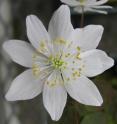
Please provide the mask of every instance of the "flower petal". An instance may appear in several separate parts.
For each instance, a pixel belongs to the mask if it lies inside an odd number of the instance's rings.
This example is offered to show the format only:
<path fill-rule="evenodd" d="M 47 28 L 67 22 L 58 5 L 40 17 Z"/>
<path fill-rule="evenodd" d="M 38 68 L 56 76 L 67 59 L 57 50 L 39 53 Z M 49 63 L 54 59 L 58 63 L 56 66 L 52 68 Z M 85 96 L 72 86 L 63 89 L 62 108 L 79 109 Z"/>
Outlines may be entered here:
<path fill-rule="evenodd" d="M 69 10 L 68 6 L 64 5 L 62 5 L 54 14 L 49 24 L 49 33 L 52 39 L 55 40 L 60 38 L 61 39 L 67 40 L 69 35 L 70 35 L 73 30 L 73 27 L 71 23 L 70 14 L 70 8 Z"/>
<path fill-rule="evenodd" d="M 95 50 L 86 51 L 88 52 L 81 53 L 81 55 L 80 55 L 82 60 L 84 64 L 83 72 L 82 73 L 87 76 L 90 77 L 92 77 L 102 73 L 106 70 L 110 68 L 114 65 L 114 60 L 107 55 L 104 51 L 93 49 Z"/>
<path fill-rule="evenodd" d="M 112 9 L 113 7 L 112 6 L 104 5 L 102 6 L 92 6 L 92 8 L 99 9 Z"/>
<path fill-rule="evenodd" d="M 76 6 L 78 7 L 74 7 L 73 10 L 76 12 L 81 14 L 82 12 L 82 6 Z M 87 12 L 88 11 L 88 7 L 84 7 L 84 12 Z"/>
<path fill-rule="evenodd" d="M 94 7 L 90 8 L 87 8 L 87 11 L 95 13 L 106 14 L 107 14 L 109 13 L 105 10 L 100 10 Z"/>
<path fill-rule="evenodd" d="M 30 69 L 28 70 L 27 70 L 21 74 L 17 77 L 16 78 L 13 82 L 8 92 L 5 97 L 7 97 L 5 98 L 9 101 L 24 100 L 31 99 L 35 97 L 40 94 L 42 90 L 43 82 L 45 80 L 41 80 L 34 78 L 34 77 L 32 73 L 32 70 Z"/>
<path fill-rule="evenodd" d="M 95 2 L 91 5 L 101 5 L 106 3 L 107 2 L 109 1 L 107 0 L 100 0 Z"/>
<path fill-rule="evenodd" d="M 84 2 L 85 6 L 90 5 L 92 5 L 98 1 L 96 0 L 85 0 Z"/>
<path fill-rule="evenodd" d="M 59 74 L 57 75 L 54 73 L 52 73 L 48 79 L 44 86 L 43 96 L 43 100 L 45 108 L 46 108 L 50 115 L 53 121 L 54 120 L 56 121 L 59 120 L 63 112 L 66 102 L 67 98 L 67 94 L 62 84 L 63 84 L 63 82 Z"/>
<path fill-rule="evenodd" d="M 98 8 L 94 8 L 98 6 L 92 6 L 90 7 L 86 7 L 84 8 L 84 12 L 90 12 L 103 14 L 107 14 L 107 11 L 102 10 L 98 10 Z M 74 10 L 75 12 L 82 13 L 82 8 L 80 7 L 75 7 Z M 100 9 L 104 9 L 104 8 L 100 6 Z M 110 10 L 110 7 L 109 8 Z"/>
<path fill-rule="evenodd" d="M 23 66 L 28 67 L 32 67 L 32 59 L 33 55 L 35 52 L 34 48 L 28 43 L 23 41 L 17 40 L 11 40 L 9 41 L 8 41 L 3 44 L 3 47 L 8 54 L 9 54 L 13 61 Z"/>
<path fill-rule="evenodd" d="M 35 48 L 39 51 L 43 52 L 42 50 L 47 50 L 45 51 L 44 52 L 49 52 L 48 50 L 50 43 L 51 45 L 50 40 L 50 38 L 47 31 L 46 30 L 44 26 L 40 20 L 35 16 L 33 15 L 29 15 L 31 16 L 27 16 L 26 20 L 27 30 L 27 34 L 30 41 Z M 45 49 L 42 49 L 43 47 Z M 42 48 L 41 47 L 42 45 Z"/>
<path fill-rule="evenodd" d="M 82 51 L 86 51 L 88 50 L 95 49 L 98 45 L 101 39 L 103 32 L 104 28 L 100 25 L 89 25 L 83 28 L 74 30 L 74 31 L 71 36 L 71 39 L 68 40 L 73 41 L 72 46 L 73 46 L 73 50 L 77 48 L 75 47 L 80 47 Z"/>
<path fill-rule="evenodd" d="M 85 77 L 81 75 L 78 77 L 74 77 L 76 78 L 72 77 L 72 75 L 71 70 L 67 70 L 66 68 L 66 72 L 65 70 L 63 75 L 64 75 L 65 86 L 68 93 L 72 98 L 83 104 L 88 105 L 97 106 L 101 106 L 101 105 L 103 102 L 102 98 L 97 88 L 93 83 L 92 81 Z M 68 79 L 69 77 L 69 81 Z"/>

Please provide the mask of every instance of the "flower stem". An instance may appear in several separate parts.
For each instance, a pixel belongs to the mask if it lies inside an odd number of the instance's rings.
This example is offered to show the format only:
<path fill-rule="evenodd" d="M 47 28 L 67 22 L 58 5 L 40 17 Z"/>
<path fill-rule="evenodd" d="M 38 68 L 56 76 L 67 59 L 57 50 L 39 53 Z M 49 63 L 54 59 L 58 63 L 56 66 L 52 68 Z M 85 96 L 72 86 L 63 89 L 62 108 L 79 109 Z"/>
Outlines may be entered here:
<path fill-rule="evenodd" d="M 82 5 L 81 9 L 82 7 L 82 13 L 81 17 L 80 28 L 83 28 L 84 24 L 84 7 Z"/>

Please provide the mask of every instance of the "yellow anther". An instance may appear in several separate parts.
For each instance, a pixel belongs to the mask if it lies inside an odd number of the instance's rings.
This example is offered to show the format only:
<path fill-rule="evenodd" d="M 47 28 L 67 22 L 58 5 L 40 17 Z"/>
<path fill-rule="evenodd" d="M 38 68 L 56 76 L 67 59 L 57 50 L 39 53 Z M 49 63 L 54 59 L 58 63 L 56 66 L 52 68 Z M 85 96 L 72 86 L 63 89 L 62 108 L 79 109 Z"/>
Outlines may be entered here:
<path fill-rule="evenodd" d="M 54 43 L 59 44 L 64 44 L 62 45 L 66 44 L 66 41 L 64 39 L 59 38 L 55 40 Z"/>
<path fill-rule="evenodd" d="M 77 53 L 76 58 L 77 59 L 81 60 L 80 53 Z"/>
<path fill-rule="evenodd" d="M 40 73 L 40 69 L 38 65 L 37 64 L 33 64 L 32 68 L 33 74 L 34 76 L 38 77 Z"/>
<path fill-rule="evenodd" d="M 80 51 L 81 51 L 81 49 L 78 45 L 77 50 Z"/>
<path fill-rule="evenodd" d="M 43 52 L 48 49 L 46 47 L 45 41 L 41 41 L 39 44 L 39 49 L 38 47 L 37 51 L 42 52 Z"/>
<path fill-rule="evenodd" d="M 79 3 L 84 3 L 86 1 L 84 0 L 78 0 L 81 2 Z"/>
<path fill-rule="evenodd" d="M 76 79 L 78 77 L 80 77 L 80 72 L 78 71 L 74 71 L 72 74 L 73 78 Z"/>
<path fill-rule="evenodd" d="M 55 80 L 49 80 L 51 81 L 47 81 L 47 85 L 50 87 L 53 87 L 57 85 L 57 81 Z"/>
<path fill-rule="evenodd" d="M 52 87 L 56 86 L 56 79 L 55 81 L 51 81 L 49 84 L 50 87 Z"/>
<path fill-rule="evenodd" d="M 45 43 L 43 42 L 41 42 L 40 45 L 41 48 L 45 48 Z"/>
<path fill-rule="evenodd" d="M 49 57 L 50 62 L 52 63 L 53 67 L 58 69 L 62 68 L 65 63 L 65 62 L 58 57 L 51 57 L 53 56 Z"/>
<path fill-rule="evenodd" d="M 70 78 L 67 78 L 67 81 L 70 81 Z"/>
<path fill-rule="evenodd" d="M 72 54 L 68 53 L 65 55 L 66 58 L 70 56 Z"/>

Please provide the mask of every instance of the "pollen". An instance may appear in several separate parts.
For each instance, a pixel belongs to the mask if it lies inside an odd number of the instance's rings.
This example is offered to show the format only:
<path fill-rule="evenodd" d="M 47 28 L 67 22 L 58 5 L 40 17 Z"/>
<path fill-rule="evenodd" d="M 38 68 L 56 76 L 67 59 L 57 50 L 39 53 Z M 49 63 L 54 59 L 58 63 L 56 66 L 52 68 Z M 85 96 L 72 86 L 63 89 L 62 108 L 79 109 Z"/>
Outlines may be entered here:
<path fill-rule="evenodd" d="M 47 81 L 47 85 L 52 88 L 59 85 L 60 86 L 62 86 L 64 84 L 63 81 L 58 78 L 57 78 L 55 79 L 54 79 Z"/>
<path fill-rule="evenodd" d="M 78 71 L 75 71 L 71 74 L 73 74 L 73 77 L 77 76 L 81 76 L 80 75 Z"/>
<path fill-rule="evenodd" d="M 57 86 L 56 85 L 56 80 L 50 80 L 52 81 L 47 81 L 47 85 L 51 87 Z"/>
<path fill-rule="evenodd" d="M 53 66 L 56 68 L 61 68 L 64 63 L 63 61 L 57 58 L 53 58 L 52 61 Z"/>
<path fill-rule="evenodd" d="M 80 72 L 78 71 L 74 71 L 72 74 L 73 79 L 76 80 L 79 76 L 80 78 Z"/>
<path fill-rule="evenodd" d="M 76 58 L 77 59 L 81 60 L 80 53 L 77 53 Z"/>
<path fill-rule="evenodd" d="M 80 2 L 84 2 L 86 0 L 80 0 Z"/>
<path fill-rule="evenodd" d="M 59 38 L 55 40 L 54 43 L 59 44 L 65 45 L 66 43 L 66 41 L 64 39 L 60 38 Z"/>
<path fill-rule="evenodd" d="M 40 69 L 38 65 L 37 64 L 33 64 L 32 68 L 33 74 L 35 77 L 38 77 L 40 73 Z"/>
<path fill-rule="evenodd" d="M 84 0 L 79 0 L 81 4 L 82 2 L 82 4 L 86 1 Z"/>
<path fill-rule="evenodd" d="M 78 45 L 77 50 L 77 51 L 81 51 L 81 49 Z"/>
<path fill-rule="evenodd" d="M 39 49 L 38 47 L 37 51 L 42 52 L 46 51 L 47 49 L 47 45 L 46 47 L 45 41 L 41 41 L 39 45 Z"/>
<path fill-rule="evenodd" d="M 41 42 L 40 45 L 41 48 L 45 48 L 45 43 L 43 42 Z"/>
<path fill-rule="evenodd" d="M 70 56 L 72 54 L 68 53 L 65 55 L 66 58 Z"/>

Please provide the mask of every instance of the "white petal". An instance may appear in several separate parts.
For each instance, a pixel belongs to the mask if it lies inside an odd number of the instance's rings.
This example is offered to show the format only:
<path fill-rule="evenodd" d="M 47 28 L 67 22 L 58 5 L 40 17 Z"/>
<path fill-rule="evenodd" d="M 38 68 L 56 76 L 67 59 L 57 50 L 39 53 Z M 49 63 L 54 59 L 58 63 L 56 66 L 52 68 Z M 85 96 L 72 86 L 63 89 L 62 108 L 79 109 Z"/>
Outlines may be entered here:
<path fill-rule="evenodd" d="M 73 27 L 71 23 L 70 14 L 70 8 L 69 10 L 68 6 L 64 5 L 62 5 L 54 14 L 49 24 L 49 34 L 50 34 L 52 39 L 55 40 L 60 38 L 61 39 L 67 40 L 69 36 L 73 30 Z"/>
<path fill-rule="evenodd" d="M 94 2 L 93 5 L 101 5 L 106 3 L 107 2 L 109 1 L 107 0 L 101 0 Z"/>
<path fill-rule="evenodd" d="M 98 8 L 103 9 L 107 7 L 102 8 L 104 7 L 98 6 L 100 7 L 94 6 L 89 7 L 91 6 L 87 7 L 84 7 L 84 12 L 90 12 L 103 14 L 107 14 L 107 11 L 102 10 L 98 10 Z M 74 10 L 75 12 L 82 13 L 82 8 L 80 7 L 75 7 Z M 109 9 L 110 9 L 109 5 L 107 8 L 109 7 Z M 96 7 L 97 7 L 97 8 L 96 9 Z"/>
<path fill-rule="evenodd" d="M 26 18 L 27 32 L 28 37 L 33 46 L 39 51 L 40 49 L 40 45 L 41 47 L 42 43 L 47 50 L 49 46 L 48 46 L 50 43 L 50 38 L 47 31 L 46 30 L 44 26 L 40 20 L 35 16 L 33 15 L 31 15 Z"/>
<path fill-rule="evenodd" d="M 84 4 L 85 2 L 85 6 L 90 6 L 97 2 L 97 0 L 85 0 Z"/>
<path fill-rule="evenodd" d="M 16 78 L 13 82 L 9 90 L 8 89 L 8 93 L 6 95 L 6 99 L 9 101 L 24 100 L 31 99 L 35 97 L 41 93 L 43 84 L 43 80 L 41 80 L 37 79 L 33 76 L 32 71 L 30 68 L 29 70 L 27 70 L 21 74 L 17 77 Z"/>
<path fill-rule="evenodd" d="M 23 66 L 28 67 L 32 67 L 32 58 L 35 52 L 34 48 L 28 43 L 23 41 L 17 40 L 12 40 L 5 42 L 3 45 L 3 47 L 8 54 L 9 54 L 13 61 Z"/>
<path fill-rule="evenodd" d="M 76 12 L 81 14 L 82 12 L 82 7 L 80 6 L 76 6 L 78 7 L 74 7 L 73 10 Z M 84 7 L 84 12 L 87 12 L 87 7 Z"/>
<path fill-rule="evenodd" d="M 63 75 L 64 75 L 65 85 L 67 91 L 70 96 L 74 99 L 83 104 L 88 105 L 96 106 L 100 106 L 103 102 L 102 98 L 97 88 L 93 83 L 92 81 L 85 77 L 81 75 L 75 79 L 72 76 L 72 75 L 71 71 L 66 69 L 66 70 Z M 69 78 L 69 80 L 65 80 L 68 78 Z"/>
<path fill-rule="evenodd" d="M 95 8 L 91 7 L 93 8 L 88 8 L 87 11 L 95 13 L 106 14 L 107 14 L 109 13 L 105 10 L 101 10 L 97 9 L 94 7 Z"/>
<path fill-rule="evenodd" d="M 101 9 L 112 9 L 114 7 L 110 6 L 104 5 L 106 6 L 92 6 L 92 8 Z"/>
<path fill-rule="evenodd" d="M 70 41 L 71 41 L 73 42 L 72 47 L 73 45 L 73 49 L 74 49 L 79 46 L 80 47 L 82 51 L 86 51 L 88 50 L 95 49 L 98 45 L 101 39 L 103 32 L 104 28 L 100 25 L 89 25 L 83 28 L 74 30 L 74 32 L 72 33 Z"/>
<path fill-rule="evenodd" d="M 50 115 L 53 121 L 54 120 L 56 121 L 59 120 L 63 112 L 66 102 L 67 98 L 67 94 L 63 86 L 62 80 L 59 76 L 59 74 L 57 75 L 53 73 L 51 76 L 50 74 L 50 76 L 45 84 L 43 94 L 43 99 L 44 105 Z M 56 84 L 52 81 L 55 81 L 56 79 Z M 62 83 L 62 84 L 61 84 L 59 83 Z M 50 83 L 47 83 L 48 82 Z"/>
<path fill-rule="evenodd" d="M 72 7 L 80 5 L 80 2 L 79 2 L 75 0 L 61 0 L 61 2 L 62 2 L 69 5 L 70 6 L 74 6 Z"/>
<path fill-rule="evenodd" d="M 91 50 L 83 53 L 80 55 L 82 60 L 83 60 L 84 63 L 83 74 L 89 77 L 92 77 L 102 73 L 106 70 L 110 68 L 114 65 L 114 60 L 107 55 L 104 51 L 98 50 L 94 49 L 96 50 Z"/>

